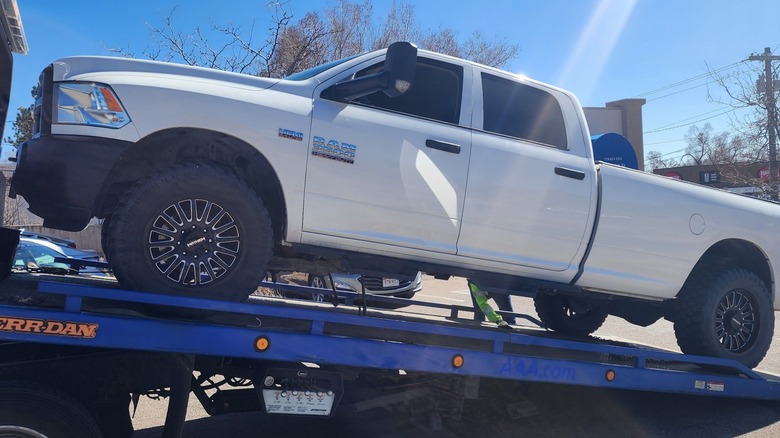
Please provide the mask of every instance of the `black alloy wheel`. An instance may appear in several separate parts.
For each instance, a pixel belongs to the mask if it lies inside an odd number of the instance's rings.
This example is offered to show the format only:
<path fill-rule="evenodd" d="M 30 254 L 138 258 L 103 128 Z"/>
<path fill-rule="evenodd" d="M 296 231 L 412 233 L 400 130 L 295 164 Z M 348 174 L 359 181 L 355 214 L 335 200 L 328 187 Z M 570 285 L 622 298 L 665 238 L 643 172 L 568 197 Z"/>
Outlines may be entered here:
<path fill-rule="evenodd" d="M 123 285 L 132 289 L 178 295 L 234 301 L 242 300 L 255 291 L 265 277 L 273 244 L 273 232 L 269 214 L 261 200 L 254 191 L 236 176 L 221 168 L 198 164 L 183 164 L 163 170 L 137 183 L 122 199 L 110 219 L 106 236 L 108 250 L 107 255 L 117 278 Z"/>

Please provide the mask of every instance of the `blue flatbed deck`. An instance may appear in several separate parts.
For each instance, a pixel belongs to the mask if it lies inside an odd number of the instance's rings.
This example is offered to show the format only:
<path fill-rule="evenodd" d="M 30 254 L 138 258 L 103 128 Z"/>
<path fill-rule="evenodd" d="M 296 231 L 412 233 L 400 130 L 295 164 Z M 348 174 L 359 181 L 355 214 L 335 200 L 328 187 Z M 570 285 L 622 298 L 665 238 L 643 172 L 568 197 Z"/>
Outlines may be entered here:
<path fill-rule="evenodd" d="M 457 318 L 454 310 L 450 317 L 423 316 L 385 310 L 367 310 L 346 306 L 334 307 L 320 303 L 298 302 L 278 298 L 254 297 L 243 304 L 123 290 L 111 281 L 96 281 L 89 284 L 75 284 L 52 281 L 52 277 L 14 274 L 0 284 L 0 341 L 11 341 L 241 358 L 263 361 L 319 364 L 413 372 L 447 374 L 621 389 L 780 401 L 780 377 L 753 371 L 734 361 L 688 355 L 590 337 L 585 339 L 563 339 L 541 328 L 521 327 L 508 331 L 476 324 L 467 319 Z M 310 294 L 311 288 L 273 283 L 269 287 Z M 162 316 L 160 309 L 175 309 L 175 315 L 197 314 L 195 318 Z"/>

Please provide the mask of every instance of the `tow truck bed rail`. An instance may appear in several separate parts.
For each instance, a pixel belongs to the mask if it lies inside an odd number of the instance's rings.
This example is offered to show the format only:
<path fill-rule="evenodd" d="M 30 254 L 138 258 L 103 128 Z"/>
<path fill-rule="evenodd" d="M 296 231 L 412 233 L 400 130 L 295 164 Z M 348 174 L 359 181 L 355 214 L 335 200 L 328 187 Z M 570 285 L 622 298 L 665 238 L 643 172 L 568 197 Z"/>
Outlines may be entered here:
<path fill-rule="evenodd" d="M 245 303 L 233 303 L 186 297 L 178 297 L 75 284 L 41 281 L 36 292 L 62 298 L 61 306 L 41 307 L 11 304 L 0 305 L 0 340 L 239 358 L 267 361 L 288 362 L 485 377 L 622 389 L 772 400 L 780 400 L 780 379 L 753 371 L 734 361 L 687 355 L 597 339 L 566 340 L 540 329 L 522 328 L 511 332 L 474 325 L 468 321 L 449 318 L 395 316 L 394 312 L 369 312 L 362 314 L 354 309 L 333 309 L 322 305 L 296 304 L 273 298 L 257 298 Z M 198 318 L 148 316 L 142 312 L 164 308 L 198 314 Z M 273 283 L 268 287 L 310 294 L 311 288 Z"/>

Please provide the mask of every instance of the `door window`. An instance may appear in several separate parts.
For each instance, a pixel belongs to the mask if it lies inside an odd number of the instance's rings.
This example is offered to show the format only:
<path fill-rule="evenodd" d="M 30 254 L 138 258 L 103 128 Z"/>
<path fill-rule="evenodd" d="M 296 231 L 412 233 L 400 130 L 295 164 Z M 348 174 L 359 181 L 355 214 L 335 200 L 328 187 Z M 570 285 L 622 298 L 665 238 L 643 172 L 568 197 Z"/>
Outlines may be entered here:
<path fill-rule="evenodd" d="M 548 145 L 563 149 L 567 149 L 567 138 L 563 115 L 559 104 L 555 97 L 543 90 L 527 85 L 488 74 L 482 72 L 483 106 L 484 115 L 483 130 L 490 132 L 505 135 Z"/>
<path fill-rule="evenodd" d="M 463 83 L 463 67 L 430 59 L 418 58 L 413 86 L 408 92 L 400 96 L 391 98 L 381 91 L 375 92 L 357 99 L 354 102 L 366 105 L 439 121 L 449 123 L 457 124 L 460 116 L 462 81 Z M 355 78 L 378 72 L 383 66 L 383 62 L 356 73 Z"/>

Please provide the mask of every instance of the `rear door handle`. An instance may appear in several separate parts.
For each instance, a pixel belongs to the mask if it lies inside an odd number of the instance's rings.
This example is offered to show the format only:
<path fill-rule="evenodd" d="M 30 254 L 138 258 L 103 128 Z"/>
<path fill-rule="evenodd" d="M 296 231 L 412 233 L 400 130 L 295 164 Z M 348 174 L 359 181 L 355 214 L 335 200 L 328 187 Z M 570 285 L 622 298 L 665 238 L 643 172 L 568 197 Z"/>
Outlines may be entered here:
<path fill-rule="evenodd" d="M 578 180 L 584 180 L 585 176 L 584 172 L 567 168 L 561 167 L 555 167 L 555 174 L 566 177 Z"/>
<path fill-rule="evenodd" d="M 427 139 L 425 143 L 426 147 L 436 149 L 455 154 L 459 154 L 461 150 L 461 146 L 457 144 L 440 141 L 439 140 Z"/>

